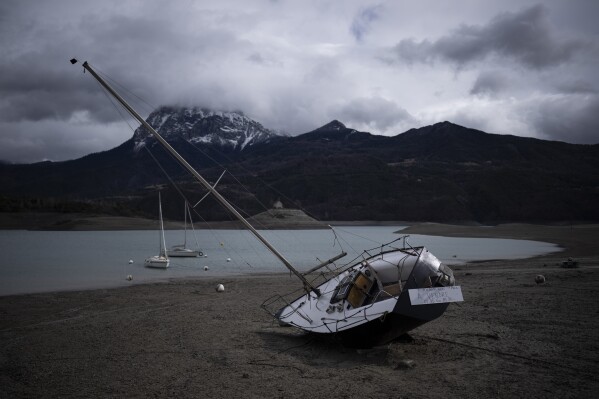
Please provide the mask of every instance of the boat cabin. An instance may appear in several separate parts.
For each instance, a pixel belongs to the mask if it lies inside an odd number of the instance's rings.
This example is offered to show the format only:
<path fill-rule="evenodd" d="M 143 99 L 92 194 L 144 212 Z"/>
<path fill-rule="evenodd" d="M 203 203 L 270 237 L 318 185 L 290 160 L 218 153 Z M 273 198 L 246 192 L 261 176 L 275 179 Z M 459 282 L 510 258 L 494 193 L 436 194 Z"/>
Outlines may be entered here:
<path fill-rule="evenodd" d="M 393 297 L 398 297 L 406 287 L 413 288 L 427 288 L 437 286 L 446 286 L 451 285 L 452 275 L 445 273 L 445 268 L 440 261 L 423 247 L 421 251 L 395 252 L 391 254 L 384 254 L 362 261 L 359 267 L 352 269 L 339 283 L 333 292 L 330 301 L 330 308 L 343 306 L 344 301 L 347 302 L 347 309 L 361 307 Z M 428 267 L 415 267 L 416 263 L 421 263 Z"/>

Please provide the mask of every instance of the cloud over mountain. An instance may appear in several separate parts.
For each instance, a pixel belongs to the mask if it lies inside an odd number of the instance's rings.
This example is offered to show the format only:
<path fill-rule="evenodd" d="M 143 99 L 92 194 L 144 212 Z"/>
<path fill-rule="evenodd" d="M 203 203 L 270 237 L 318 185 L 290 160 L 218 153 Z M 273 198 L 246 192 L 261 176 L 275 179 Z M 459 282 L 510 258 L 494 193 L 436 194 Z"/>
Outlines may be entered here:
<path fill-rule="evenodd" d="M 564 138 L 553 127 L 555 116 L 542 110 L 555 109 L 556 95 L 569 96 L 560 110 L 564 121 L 588 121 L 575 126 L 593 132 L 593 111 L 599 85 L 596 67 L 599 63 L 599 1 L 528 0 L 480 1 L 460 0 L 441 2 L 434 0 L 383 1 L 357 0 L 256 1 L 229 0 L 202 2 L 145 0 L 89 2 L 70 0 L 39 1 L 27 0 L 0 1 L 0 138 L 0 160 L 29 162 L 46 158 L 63 160 L 114 147 L 132 136 L 132 131 L 92 79 L 67 62 L 73 57 L 88 61 L 127 92 L 133 93 L 134 105 L 144 117 L 165 104 L 243 112 L 268 128 L 300 135 L 338 117 L 355 129 L 367 129 L 375 134 L 397 134 L 407 129 L 449 120 L 487 131 L 526 136 Z M 599 132 L 568 135 L 574 140 L 599 143 Z M 567 101 L 581 101 L 575 107 Z M 54 138 L 62 137 L 62 147 Z"/>
<path fill-rule="evenodd" d="M 581 40 L 561 38 L 549 21 L 546 8 L 540 4 L 516 13 L 508 12 L 500 14 L 484 25 L 474 25 L 462 24 L 451 33 L 433 41 L 427 39 L 419 41 L 412 39 L 403 39 L 396 45 L 395 49 L 398 61 L 408 63 L 431 63 L 437 61 L 447 61 L 461 67 L 492 57 L 498 59 L 507 58 L 528 67 L 539 68 L 551 67 L 570 60 L 577 51 L 584 47 L 585 43 Z"/>

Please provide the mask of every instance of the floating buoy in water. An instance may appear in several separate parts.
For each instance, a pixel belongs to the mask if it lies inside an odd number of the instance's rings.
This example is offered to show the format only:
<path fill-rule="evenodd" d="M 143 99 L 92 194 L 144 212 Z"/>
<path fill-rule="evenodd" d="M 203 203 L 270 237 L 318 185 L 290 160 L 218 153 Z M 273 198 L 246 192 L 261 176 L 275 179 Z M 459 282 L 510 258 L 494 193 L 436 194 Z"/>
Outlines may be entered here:
<path fill-rule="evenodd" d="M 218 284 L 216 287 L 216 292 L 224 292 L 225 289 L 223 284 Z"/>
<path fill-rule="evenodd" d="M 209 269 L 209 267 L 208 266 L 204 266 L 203 270 L 204 268 L 204 271 L 208 271 Z"/>
<path fill-rule="evenodd" d="M 224 246 L 224 243 L 222 242 L 220 242 L 220 246 Z"/>
<path fill-rule="evenodd" d="M 535 277 L 535 281 L 538 285 L 539 284 L 545 283 L 546 280 L 544 276 L 542 275 L 538 275 Z"/>
<path fill-rule="evenodd" d="M 226 260 L 227 262 L 231 262 L 231 258 L 227 258 Z"/>
<path fill-rule="evenodd" d="M 131 274 L 130 274 L 128 275 L 127 275 L 126 279 L 129 281 L 131 281 L 133 278 Z"/>
<path fill-rule="evenodd" d="M 131 258 L 128 263 L 130 264 L 134 263 L 134 262 Z"/>

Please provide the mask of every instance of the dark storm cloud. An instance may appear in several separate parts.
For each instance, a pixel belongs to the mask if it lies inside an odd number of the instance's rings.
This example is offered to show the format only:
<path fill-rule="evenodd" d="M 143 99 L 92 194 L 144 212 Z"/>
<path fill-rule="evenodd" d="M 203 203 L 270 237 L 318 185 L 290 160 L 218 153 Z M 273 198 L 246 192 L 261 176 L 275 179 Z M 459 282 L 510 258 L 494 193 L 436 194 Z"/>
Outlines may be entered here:
<path fill-rule="evenodd" d="M 74 68 L 68 63 L 68 59 L 53 55 L 53 48 L 49 48 L 48 53 L 39 51 L 23 54 L 11 60 L 7 59 L 0 60 L 0 93 L 3 99 L 0 103 L 0 120 L 9 122 L 22 121 L 40 121 L 45 119 L 58 120 L 68 120 L 74 112 L 85 110 L 96 110 L 91 116 L 98 121 L 112 121 L 119 116 L 110 110 L 110 105 L 100 99 L 100 103 L 106 106 L 98 107 L 98 97 L 101 93 L 93 82 L 86 80 L 82 83 L 78 71 L 83 69 L 78 66 Z"/>
<path fill-rule="evenodd" d="M 54 119 L 68 120 L 75 111 L 90 110 L 90 119 L 103 122 L 121 118 L 107 101 L 98 101 L 98 86 L 81 77 L 76 68 L 82 71 L 81 63 L 87 59 L 100 71 L 119 71 L 118 82 L 143 98 L 154 98 L 171 99 L 164 95 L 166 82 L 164 78 L 171 70 L 188 71 L 192 68 L 194 56 L 201 55 L 207 59 L 222 56 L 225 51 L 242 47 L 243 43 L 238 41 L 229 33 L 223 30 L 205 28 L 196 33 L 197 38 L 175 25 L 167 25 L 156 19 L 115 15 L 102 16 L 91 13 L 81 17 L 76 25 L 66 28 L 62 26 L 33 25 L 27 34 L 33 37 L 35 45 L 30 48 L 22 48 L 4 39 L 0 41 L 7 50 L 6 56 L 0 59 L 0 94 L 4 100 L 0 104 L 0 118 L 5 121 Z M 74 56 L 80 58 L 80 63 L 74 67 L 67 61 Z M 177 88 L 173 87 L 166 90 L 168 94 L 175 92 Z M 135 55 L 144 54 L 141 58 Z"/>
<path fill-rule="evenodd" d="M 255 53 L 257 52 L 250 54 L 247 58 L 248 60 L 257 64 L 266 64 L 266 61 L 263 56 L 259 53 Z"/>
<path fill-rule="evenodd" d="M 557 95 L 537 102 L 531 106 L 527 113 L 534 126 L 537 130 L 544 138 L 574 143 L 599 144 L 599 139 L 597 135 L 597 130 L 599 126 L 599 95 L 595 94 L 574 94 L 570 95 Z"/>
<path fill-rule="evenodd" d="M 0 159 L 14 160 L 67 159 L 115 147 L 133 135 L 119 113 L 92 78 L 82 74 L 81 62 L 87 60 L 100 72 L 118 82 L 121 94 L 133 93 L 152 105 L 127 97 L 143 117 L 160 105 L 196 106 L 222 110 L 239 109 L 266 126 L 296 134 L 308 131 L 336 118 L 351 127 L 377 134 L 388 134 L 444 120 L 471 122 L 472 127 L 522 135 L 559 134 L 545 118 L 553 118 L 561 101 L 565 121 L 591 123 L 597 113 L 588 98 L 599 91 L 595 64 L 599 64 L 597 10 L 596 2 L 547 0 L 540 6 L 530 7 L 535 0 L 506 0 L 502 2 L 457 0 L 444 7 L 434 0 L 408 0 L 400 2 L 369 0 L 347 0 L 342 8 L 337 0 L 273 1 L 214 0 L 207 1 L 107 0 L 98 3 L 75 0 L 2 0 L 0 4 Z M 436 63 L 434 68 L 400 68 L 380 63 L 377 55 L 392 48 L 393 62 Z M 81 61 L 74 67 L 67 61 L 74 56 Z"/>
<path fill-rule="evenodd" d="M 257 65 L 265 67 L 281 67 L 284 65 L 272 57 L 266 56 L 263 54 L 258 52 L 254 52 L 247 56 L 246 60 Z"/>
<path fill-rule="evenodd" d="M 357 41 L 361 41 L 366 33 L 371 29 L 371 24 L 379 18 L 382 11 L 382 6 L 378 5 L 362 9 L 354 18 L 350 27 L 350 31 Z"/>
<path fill-rule="evenodd" d="M 17 60 L 11 65 L 4 64 L 0 66 L 0 94 L 3 99 L 0 103 L 0 120 L 11 122 L 20 121 L 40 121 L 46 119 L 67 121 L 74 112 L 85 110 L 95 110 L 89 115 L 92 119 L 101 122 L 109 122 L 118 118 L 110 104 L 97 96 L 103 96 L 97 86 L 90 81 L 82 83 L 76 69 L 67 67 L 68 61 L 61 60 L 65 67 L 62 71 L 56 70 L 52 67 L 41 68 L 38 62 L 27 63 L 23 61 L 27 58 L 39 58 L 35 57 L 23 57 Z"/>
<path fill-rule="evenodd" d="M 478 76 L 471 89 L 469 94 L 478 95 L 494 95 L 501 92 L 508 86 L 508 82 L 506 77 L 502 74 L 498 72 L 481 72 Z"/>
<path fill-rule="evenodd" d="M 383 132 L 402 124 L 414 122 L 414 117 L 404 109 L 400 107 L 395 103 L 386 99 L 377 97 L 371 98 L 356 98 L 337 108 L 334 112 L 340 120 L 344 121 L 350 126 L 360 129 L 375 129 Z"/>
<path fill-rule="evenodd" d="M 599 93 L 597 86 L 587 80 L 581 79 L 575 79 L 564 82 L 559 83 L 556 88 L 561 92 L 566 93 L 577 94 L 595 94 Z"/>
<path fill-rule="evenodd" d="M 394 48 L 398 62 L 409 63 L 431 63 L 438 60 L 451 62 L 460 67 L 470 63 L 483 60 L 491 56 L 506 57 L 526 66 L 540 69 L 556 65 L 570 60 L 575 53 L 585 45 L 583 41 L 571 39 L 561 39 L 549 21 L 546 8 L 540 4 L 516 13 L 503 13 L 497 16 L 485 25 L 462 25 L 453 32 L 434 41 L 427 40 L 403 39 Z"/>
<path fill-rule="evenodd" d="M 98 110 L 93 113 L 94 119 L 101 121 L 109 121 L 114 119 L 113 113 L 105 112 L 106 108 L 97 108 L 94 104 L 98 92 L 97 87 L 89 82 L 82 82 L 78 70 L 82 71 L 79 65 L 73 68 L 68 61 L 76 53 L 91 53 L 92 49 L 82 50 L 86 41 L 85 35 L 79 42 L 63 38 L 52 40 L 52 36 L 56 37 L 57 32 L 49 32 L 43 28 L 31 28 L 39 31 L 30 33 L 35 35 L 38 45 L 34 48 L 19 48 L 8 45 L 8 55 L 0 60 L 0 94 L 4 100 L 0 104 L 0 118 L 5 121 L 20 121 L 24 120 L 39 121 L 44 119 L 61 120 L 68 120 L 74 112 L 82 110 Z"/>
<path fill-rule="evenodd" d="M 122 132 L 128 128 L 120 123 L 113 124 L 107 123 L 91 125 L 80 121 L 79 118 L 86 119 L 85 111 L 80 115 L 76 115 L 67 123 L 55 120 L 46 120 L 42 122 L 25 121 L 20 123 L 0 122 L 0 151 L 1 159 L 21 163 L 29 163 L 44 160 L 64 160 L 107 149 L 104 142 L 111 140 L 118 144 L 123 141 Z"/>

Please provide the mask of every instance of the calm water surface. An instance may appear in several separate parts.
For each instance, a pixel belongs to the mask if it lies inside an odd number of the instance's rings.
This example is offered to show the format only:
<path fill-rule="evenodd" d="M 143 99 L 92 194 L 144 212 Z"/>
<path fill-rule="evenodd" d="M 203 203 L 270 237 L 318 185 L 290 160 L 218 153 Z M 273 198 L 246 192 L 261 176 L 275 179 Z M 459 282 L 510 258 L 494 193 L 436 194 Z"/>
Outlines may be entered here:
<path fill-rule="evenodd" d="M 156 231 L 93 231 L 79 232 L 57 231 L 0 231 L 0 249 L 3 256 L 0 265 L 0 295 L 124 286 L 136 283 L 166 280 L 183 277 L 209 277 L 269 272 L 286 272 L 284 266 L 272 255 L 247 231 L 235 230 L 199 231 L 195 235 L 200 248 L 207 256 L 203 258 L 171 258 L 170 268 L 166 270 L 144 268 L 143 260 L 158 253 L 159 237 Z M 299 270 L 307 270 L 322 261 L 334 257 L 343 249 L 349 254 L 342 260 L 349 261 L 366 249 L 374 248 L 399 237 L 395 232 L 403 226 L 349 227 L 336 227 L 337 238 L 328 230 L 263 231 L 264 236 Z M 554 244 L 523 240 L 468 238 L 451 238 L 420 235 L 411 235 L 407 241 L 414 246 L 424 245 L 443 262 L 451 264 L 480 260 L 525 258 L 560 250 Z M 184 231 L 166 231 L 167 247 L 183 242 Z M 188 233 L 188 247 L 196 247 L 194 236 Z M 131 283 L 125 279 L 128 274 L 133 276 Z M 204 266 L 210 269 L 204 272 Z"/>

